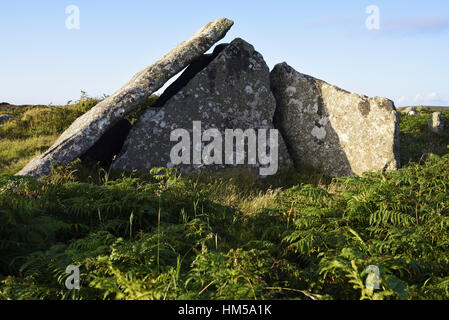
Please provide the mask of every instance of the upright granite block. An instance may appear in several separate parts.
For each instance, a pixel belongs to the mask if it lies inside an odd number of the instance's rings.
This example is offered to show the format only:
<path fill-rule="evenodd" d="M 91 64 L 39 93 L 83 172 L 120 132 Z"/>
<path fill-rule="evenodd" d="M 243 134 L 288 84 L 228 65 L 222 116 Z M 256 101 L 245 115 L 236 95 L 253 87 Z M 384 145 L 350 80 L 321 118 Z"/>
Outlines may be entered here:
<path fill-rule="evenodd" d="M 308 164 L 333 177 L 355 175 L 360 175 L 367 171 L 394 170 L 400 168 L 399 129 L 398 116 L 393 102 L 387 99 L 378 97 L 370 98 L 361 95 L 353 94 L 307 75 L 301 74 L 285 63 L 276 65 L 271 74 L 271 87 L 277 102 L 277 109 L 275 117 L 275 125 L 282 133 L 295 165 Z"/>
<path fill-rule="evenodd" d="M 231 167 L 258 168 L 265 167 L 260 161 L 260 156 L 248 152 L 248 148 L 241 152 L 236 149 L 234 155 L 225 154 L 225 138 L 226 130 L 240 129 L 244 132 L 248 129 L 253 129 L 258 133 L 260 129 L 273 130 L 273 119 L 276 106 L 274 97 L 270 89 L 269 69 L 260 53 L 254 50 L 253 46 L 241 39 L 236 39 L 225 48 L 210 64 L 191 79 L 186 86 L 168 100 L 161 108 L 148 110 L 134 126 L 124 146 L 122 154 L 112 166 L 126 170 L 147 169 L 158 167 L 176 167 L 182 172 L 193 172 L 203 169 L 214 171 Z M 222 155 L 211 153 L 211 159 L 223 159 L 222 163 L 208 161 L 203 157 L 199 160 L 198 155 L 210 151 L 206 146 L 215 139 L 194 140 L 193 122 L 201 122 L 203 132 L 209 129 L 217 129 L 221 137 Z M 175 164 L 172 161 L 171 153 L 178 141 L 171 141 L 171 133 L 177 129 L 185 130 L 191 135 L 189 163 Z M 277 139 L 278 145 L 278 167 L 288 166 L 291 162 L 284 142 L 280 134 Z M 230 157 L 246 158 L 243 164 L 231 161 Z"/>

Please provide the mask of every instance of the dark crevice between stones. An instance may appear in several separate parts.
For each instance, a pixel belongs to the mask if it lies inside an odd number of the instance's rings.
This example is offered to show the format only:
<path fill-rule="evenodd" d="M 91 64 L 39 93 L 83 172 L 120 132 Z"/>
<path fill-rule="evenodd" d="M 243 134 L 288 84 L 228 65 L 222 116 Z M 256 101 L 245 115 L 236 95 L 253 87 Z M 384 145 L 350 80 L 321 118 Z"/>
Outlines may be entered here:
<path fill-rule="evenodd" d="M 185 70 L 176 81 L 175 81 L 169 86 L 152 106 L 152 108 L 159 108 L 163 107 L 168 100 L 169 100 L 186 86 L 197 74 L 203 70 L 230 44 L 225 43 L 216 46 L 212 54 L 205 54 L 200 57 L 192 62 Z"/>

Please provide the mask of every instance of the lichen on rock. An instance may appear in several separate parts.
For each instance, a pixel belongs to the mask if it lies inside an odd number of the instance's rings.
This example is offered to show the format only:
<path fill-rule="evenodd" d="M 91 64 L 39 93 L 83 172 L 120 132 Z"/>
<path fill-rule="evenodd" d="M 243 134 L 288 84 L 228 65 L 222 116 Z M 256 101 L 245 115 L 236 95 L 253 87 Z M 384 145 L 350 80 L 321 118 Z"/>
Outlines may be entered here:
<path fill-rule="evenodd" d="M 333 177 L 360 174 L 368 171 L 387 170 L 399 169 L 399 126 L 398 117 L 393 102 L 384 98 L 369 98 L 365 96 L 354 94 L 307 75 L 301 74 L 284 62 L 275 66 L 271 74 L 271 86 L 277 102 L 277 109 L 275 117 L 275 126 L 281 130 L 295 165 L 308 164 Z"/>

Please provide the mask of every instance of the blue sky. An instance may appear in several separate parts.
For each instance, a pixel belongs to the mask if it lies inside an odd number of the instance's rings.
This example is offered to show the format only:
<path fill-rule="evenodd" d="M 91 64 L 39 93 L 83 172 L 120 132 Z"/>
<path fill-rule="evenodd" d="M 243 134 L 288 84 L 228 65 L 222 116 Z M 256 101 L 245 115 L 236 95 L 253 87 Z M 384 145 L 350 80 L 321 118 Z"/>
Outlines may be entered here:
<path fill-rule="evenodd" d="M 371 96 L 390 97 L 398 106 L 419 104 L 449 105 L 449 0 L 409 1 L 398 0 L 338 1 L 267 0 L 187 1 L 159 1 L 49 0 L 34 1 L 16 0 L 0 2 L 0 101 L 18 104 L 62 104 L 79 98 L 81 89 L 96 97 L 115 92 L 137 72 L 154 62 L 180 42 L 188 38 L 211 19 L 226 17 L 236 21 L 234 26 L 223 41 L 229 42 L 238 36 L 251 43 L 262 53 L 271 69 L 276 63 L 285 61 L 300 72 L 314 76 L 350 91 Z M 80 8 L 80 30 L 66 29 L 66 8 L 71 4 Z M 371 4 L 380 8 L 380 30 L 368 30 L 364 24 L 368 16 L 366 9 Z"/>

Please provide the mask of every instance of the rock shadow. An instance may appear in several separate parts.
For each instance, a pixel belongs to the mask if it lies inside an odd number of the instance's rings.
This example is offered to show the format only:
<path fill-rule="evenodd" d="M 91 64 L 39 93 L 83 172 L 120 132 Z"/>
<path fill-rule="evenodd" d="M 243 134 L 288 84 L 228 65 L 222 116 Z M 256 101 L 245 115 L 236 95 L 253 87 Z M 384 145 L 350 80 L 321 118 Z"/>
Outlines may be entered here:
<path fill-rule="evenodd" d="M 168 100 L 169 100 L 186 86 L 194 77 L 208 66 L 229 44 L 225 43 L 216 46 L 211 54 L 204 54 L 200 57 L 191 63 L 179 77 L 169 86 L 166 89 L 163 93 L 154 104 L 151 108 L 162 108 Z"/>
<path fill-rule="evenodd" d="M 283 72 L 292 73 L 298 73 L 287 64 L 274 69 L 271 74 L 271 88 L 276 100 L 276 110 L 273 121 L 275 127 L 281 134 L 296 168 L 299 168 L 304 165 L 309 165 L 330 177 L 353 176 L 354 172 L 338 135 L 329 118 L 329 111 L 322 97 L 321 89 L 316 83 L 316 79 L 306 75 L 301 75 L 301 81 L 297 82 L 294 89 L 285 79 Z M 289 95 L 289 89 L 295 91 L 295 94 Z M 286 68 L 285 71 L 279 68 Z"/>

